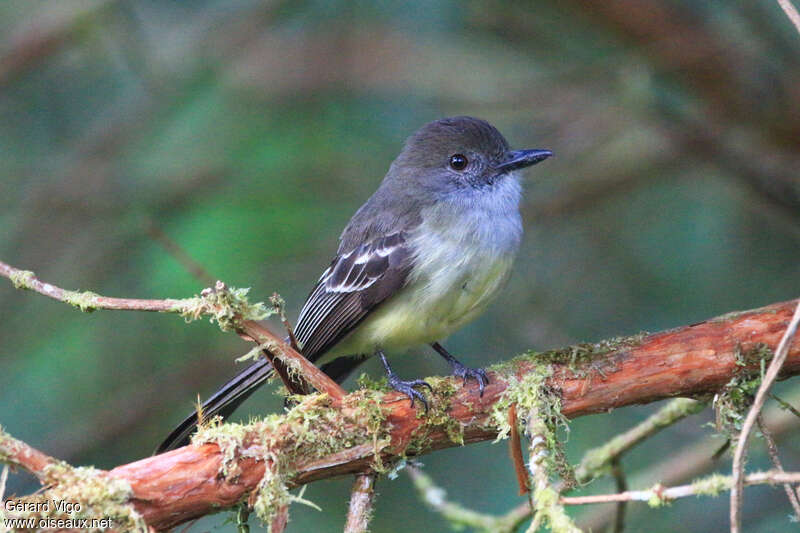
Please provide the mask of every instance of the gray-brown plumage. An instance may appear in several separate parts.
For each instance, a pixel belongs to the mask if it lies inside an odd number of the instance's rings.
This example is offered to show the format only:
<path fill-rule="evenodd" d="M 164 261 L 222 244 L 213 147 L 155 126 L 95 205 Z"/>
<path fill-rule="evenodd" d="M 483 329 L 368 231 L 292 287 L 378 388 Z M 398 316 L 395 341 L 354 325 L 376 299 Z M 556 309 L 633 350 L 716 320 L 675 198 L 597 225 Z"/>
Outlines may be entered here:
<path fill-rule="evenodd" d="M 425 404 L 425 399 L 414 387 L 426 384 L 420 380 L 402 381 L 392 371 L 384 353 L 428 342 L 451 364 L 456 375 L 477 380 L 481 393 L 487 380 L 482 370 L 464 367 L 437 342 L 479 314 L 506 279 L 519 244 L 522 230 L 518 209 L 520 190 L 516 170 L 537 163 L 553 154 L 545 150 L 511 151 L 505 138 L 488 122 L 470 117 L 454 117 L 428 123 L 408 139 L 375 193 L 354 215 L 341 235 L 337 254 L 310 293 L 296 322 L 295 335 L 303 355 L 340 382 L 367 356 L 378 353 L 387 371 L 390 385 Z M 271 375 L 272 368 L 262 359 L 248 367 L 204 403 L 204 416 L 227 416 Z M 186 443 L 198 420 L 193 413 L 158 447 L 160 452 Z"/>

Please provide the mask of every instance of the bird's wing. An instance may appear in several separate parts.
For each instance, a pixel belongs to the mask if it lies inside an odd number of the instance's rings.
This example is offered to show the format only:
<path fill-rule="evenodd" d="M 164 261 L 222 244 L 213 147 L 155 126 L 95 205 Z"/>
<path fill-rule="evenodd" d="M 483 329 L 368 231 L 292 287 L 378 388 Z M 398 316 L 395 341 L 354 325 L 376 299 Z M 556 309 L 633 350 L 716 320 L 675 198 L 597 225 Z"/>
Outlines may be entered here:
<path fill-rule="evenodd" d="M 401 288 L 405 284 L 410 268 L 410 251 L 404 234 L 400 232 L 378 238 L 337 256 L 321 277 L 302 308 L 295 329 L 295 335 L 305 357 L 312 361 L 317 359 L 346 335 L 378 305 Z"/>

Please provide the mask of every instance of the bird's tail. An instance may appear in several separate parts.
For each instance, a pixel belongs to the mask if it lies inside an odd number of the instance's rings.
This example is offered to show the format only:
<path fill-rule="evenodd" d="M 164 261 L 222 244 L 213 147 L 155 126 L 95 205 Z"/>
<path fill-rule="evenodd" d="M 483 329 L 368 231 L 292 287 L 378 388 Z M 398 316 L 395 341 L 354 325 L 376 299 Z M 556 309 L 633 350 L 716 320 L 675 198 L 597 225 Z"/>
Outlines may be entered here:
<path fill-rule="evenodd" d="M 254 391 L 269 379 L 274 370 L 270 363 L 264 358 L 260 358 L 255 362 L 246 368 L 225 384 L 202 404 L 200 411 L 204 420 L 208 420 L 215 416 L 219 416 L 224 419 L 231 415 Z M 198 420 L 198 413 L 194 412 L 182 421 L 166 438 L 156 449 L 155 454 L 159 454 L 189 444 L 190 436 L 197 430 Z"/>

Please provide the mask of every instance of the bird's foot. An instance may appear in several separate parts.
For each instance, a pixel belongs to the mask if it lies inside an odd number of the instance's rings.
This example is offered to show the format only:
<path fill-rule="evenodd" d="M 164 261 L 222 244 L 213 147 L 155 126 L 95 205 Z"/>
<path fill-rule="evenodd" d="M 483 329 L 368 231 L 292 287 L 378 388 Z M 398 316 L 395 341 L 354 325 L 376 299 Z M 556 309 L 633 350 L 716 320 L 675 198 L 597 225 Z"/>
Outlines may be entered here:
<path fill-rule="evenodd" d="M 398 376 L 392 373 L 388 377 L 388 383 L 391 388 L 407 395 L 411 402 L 411 406 L 413 407 L 415 399 L 418 399 L 423 405 L 427 414 L 428 408 L 428 404 L 423 394 L 414 388 L 416 387 L 423 386 L 428 388 L 432 392 L 433 390 L 430 384 L 420 379 L 405 381 L 401 380 Z"/>
<path fill-rule="evenodd" d="M 475 379 L 479 386 L 480 396 L 482 397 L 484 392 L 485 386 L 490 382 L 483 368 L 471 368 L 466 366 L 459 362 L 454 360 L 451 364 L 453 369 L 453 376 L 462 377 L 464 385 L 466 385 L 469 379 Z"/>

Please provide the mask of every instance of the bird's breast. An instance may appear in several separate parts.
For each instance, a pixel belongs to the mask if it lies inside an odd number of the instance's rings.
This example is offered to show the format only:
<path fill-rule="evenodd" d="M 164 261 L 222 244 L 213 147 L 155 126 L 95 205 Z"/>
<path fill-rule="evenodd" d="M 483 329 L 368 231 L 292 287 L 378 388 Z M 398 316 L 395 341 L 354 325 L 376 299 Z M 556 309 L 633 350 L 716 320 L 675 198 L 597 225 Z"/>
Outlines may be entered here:
<path fill-rule="evenodd" d="M 520 242 L 522 229 L 518 209 L 519 186 L 510 179 L 507 188 L 498 188 L 496 196 L 486 195 L 456 204 L 442 203 L 422 213 L 422 223 L 409 234 L 408 242 L 412 264 L 406 285 L 374 310 L 355 331 L 332 350 L 331 354 L 373 353 L 377 349 L 392 351 L 443 339 L 479 315 L 507 280 Z"/>

